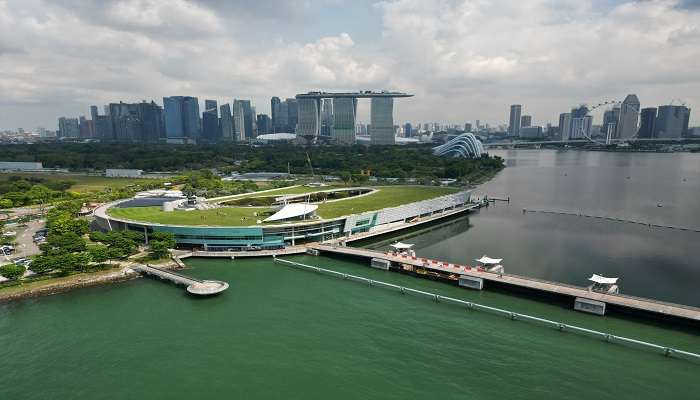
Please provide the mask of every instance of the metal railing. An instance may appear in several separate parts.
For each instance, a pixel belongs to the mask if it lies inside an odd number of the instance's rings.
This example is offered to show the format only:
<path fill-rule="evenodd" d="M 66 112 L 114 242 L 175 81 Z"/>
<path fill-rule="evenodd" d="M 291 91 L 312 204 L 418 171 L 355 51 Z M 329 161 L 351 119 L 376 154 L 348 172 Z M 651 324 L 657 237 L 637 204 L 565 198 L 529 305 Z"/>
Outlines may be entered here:
<path fill-rule="evenodd" d="M 307 270 L 347 280 L 398 291 L 404 294 L 412 294 L 432 300 L 460 306 L 470 310 L 484 311 L 507 317 L 514 321 L 523 321 L 554 328 L 563 332 L 570 332 L 590 337 L 602 339 L 609 343 L 620 344 L 651 351 L 667 356 L 691 361 L 700 362 L 700 354 L 630 338 L 624 337 L 560 322 L 516 312 L 436 294 L 376 280 L 291 261 L 275 257 L 275 262 L 279 262 L 296 267 L 300 267 Z"/>

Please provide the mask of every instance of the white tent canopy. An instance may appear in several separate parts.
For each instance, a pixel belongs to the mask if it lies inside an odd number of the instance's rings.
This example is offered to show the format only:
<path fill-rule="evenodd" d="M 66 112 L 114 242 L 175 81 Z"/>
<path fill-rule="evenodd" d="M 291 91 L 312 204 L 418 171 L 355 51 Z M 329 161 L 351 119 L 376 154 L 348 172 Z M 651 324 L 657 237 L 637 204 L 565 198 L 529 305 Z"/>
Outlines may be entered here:
<path fill-rule="evenodd" d="M 413 244 L 408 244 L 400 242 L 396 242 L 396 243 L 389 245 L 392 247 L 398 250 L 403 250 L 412 248 L 415 245 Z"/>
<path fill-rule="evenodd" d="M 265 222 L 278 221 L 294 218 L 301 217 L 312 213 L 317 210 L 318 206 L 314 204 L 300 203 L 292 203 L 286 205 L 276 213 L 269 217 L 264 220 Z"/>
<path fill-rule="evenodd" d="M 485 255 L 479 259 L 475 259 L 476 262 L 487 265 L 494 265 L 499 264 L 501 263 L 503 259 L 495 259 L 488 257 Z"/>
<path fill-rule="evenodd" d="M 608 284 L 612 285 L 616 283 L 619 278 L 610 278 L 602 276 L 597 274 L 593 274 L 589 279 L 591 281 L 600 284 Z"/>

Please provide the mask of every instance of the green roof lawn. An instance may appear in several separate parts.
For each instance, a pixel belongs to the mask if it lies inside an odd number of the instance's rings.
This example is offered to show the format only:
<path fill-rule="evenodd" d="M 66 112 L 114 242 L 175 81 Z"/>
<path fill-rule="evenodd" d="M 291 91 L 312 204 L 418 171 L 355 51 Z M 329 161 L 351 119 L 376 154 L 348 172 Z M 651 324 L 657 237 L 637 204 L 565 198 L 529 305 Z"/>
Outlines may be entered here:
<path fill-rule="evenodd" d="M 159 206 L 147 207 L 112 208 L 107 211 L 113 217 L 139 221 L 144 221 L 164 224 L 183 225 L 232 226 L 245 226 L 256 225 L 257 219 L 263 219 L 271 212 L 271 208 L 263 207 L 224 207 L 206 210 L 182 211 L 163 212 Z M 325 219 L 337 218 L 346 215 L 378 210 L 424 200 L 454 193 L 460 190 L 456 188 L 428 186 L 400 186 L 385 186 L 373 187 L 378 190 L 371 194 L 319 204 L 318 215 Z M 330 189 L 328 187 L 316 188 L 298 187 L 285 191 L 265 193 L 259 195 L 276 195 L 305 193 Z"/>

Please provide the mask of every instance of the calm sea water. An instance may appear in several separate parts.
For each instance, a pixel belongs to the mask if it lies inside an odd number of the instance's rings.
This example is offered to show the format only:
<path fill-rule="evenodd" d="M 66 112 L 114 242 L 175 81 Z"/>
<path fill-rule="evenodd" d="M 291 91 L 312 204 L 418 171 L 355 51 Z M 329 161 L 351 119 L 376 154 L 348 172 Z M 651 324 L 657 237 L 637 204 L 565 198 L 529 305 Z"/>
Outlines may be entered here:
<path fill-rule="evenodd" d="M 493 152 L 506 159 L 508 167 L 488 183 L 477 189 L 474 193 L 511 198 L 509 203 L 498 202 L 493 206 L 442 226 L 401 236 L 401 240 L 416 244 L 418 255 L 463 263 L 469 263 L 485 254 L 494 258 L 502 258 L 507 272 L 585 286 L 592 273 L 619 278 L 619 286 L 623 293 L 700 306 L 700 261 L 700 233 L 648 227 L 640 225 L 573 216 L 532 213 L 523 213 L 522 208 L 569 211 L 700 229 L 700 153 L 657 154 L 527 150 Z M 388 247 L 389 239 L 372 243 L 370 247 Z"/>
<path fill-rule="evenodd" d="M 486 314 L 303 271 L 266 260 L 229 261 L 190 260 L 188 273 L 200 277 L 223 279 L 231 283 L 231 289 L 215 299 L 194 299 L 185 295 L 182 288 L 150 278 L 0 306 L 0 399 L 229 398 L 370 399 L 557 398 L 698 398 L 700 365 Z M 492 292 L 475 292 L 385 271 L 372 270 L 357 263 L 321 257 L 302 257 L 297 260 L 488 304 L 505 307 L 700 352 L 700 341 L 696 332 L 666 329 L 631 321 L 586 315 L 546 304 Z"/>
<path fill-rule="evenodd" d="M 183 288 L 150 278 L 0 305 L 0 399 L 174 399 L 185 398 L 422 399 L 587 398 L 606 399 L 695 399 L 700 390 L 700 365 L 508 319 L 290 268 L 267 260 L 196 260 L 189 260 L 187 274 L 202 278 L 226 280 L 231 289 L 216 298 L 195 299 L 186 295 Z M 649 165 L 666 165 L 678 179 L 674 185 L 663 183 L 649 193 L 624 194 L 631 206 L 619 208 L 622 216 L 655 218 L 666 223 L 697 224 L 698 205 L 684 198 L 698 192 L 697 157 L 644 155 L 637 162 L 632 155 L 581 153 L 518 152 L 508 155 L 511 166 L 481 190 L 492 195 L 511 195 L 513 201 L 416 233 L 409 239 L 417 244 L 419 253 L 462 261 L 482 255 L 504 256 L 509 271 L 581 283 L 591 271 L 609 274 L 623 260 L 622 291 L 696 302 L 691 287 L 698 277 L 691 262 L 682 262 L 696 254 L 691 243 L 699 237 L 567 217 L 522 214 L 521 207 L 584 207 L 611 213 L 617 208 L 594 208 L 620 199 L 607 190 L 582 188 L 565 178 L 584 173 L 578 162 L 593 157 L 602 172 L 622 163 L 617 157 L 629 157 L 638 174 L 628 173 L 613 188 L 630 179 L 649 179 Z M 599 317 L 571 311 L 568 307 L 491 291 L 473 292 L 444 284 L 371 269 L 362 263 L 325 257 L 298 256 L 294 260 L 360 275 L 700 353 L 698 330 L 614 317 Z M 660 200 L 686 213 L 684 218 L 655 206 Z M 660 259 L 658 267 L 649 257 Z M 679 162 L 687 167 L 671 168 Z"/>

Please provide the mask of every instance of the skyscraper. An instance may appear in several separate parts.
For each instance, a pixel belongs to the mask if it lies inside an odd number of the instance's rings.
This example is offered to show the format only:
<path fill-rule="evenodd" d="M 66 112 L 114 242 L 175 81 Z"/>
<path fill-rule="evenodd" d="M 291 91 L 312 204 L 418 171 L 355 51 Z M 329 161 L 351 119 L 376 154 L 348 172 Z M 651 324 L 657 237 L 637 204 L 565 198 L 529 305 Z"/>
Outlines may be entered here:
<path fill-rule="evenodd" d="M 295 133 L 299 122 L 300 117 L 299 112 L 299 107 L 298 100 L 294 98 L 289 98 L 284 101 L 287 105 L 287 132 Z"/>
<path fill-rule="evenodd" d="M 59 129 L 59 137 L 64 138 L 79 138 L 79 122 L 78 118 L 74 118 L 60 117 L 58 121 Z"/>
<path fill-rule="evenodd" d="M 630 94 L 623 101 L 620 108 L 620 114 L 616 130 L 618 139 L 619 138 L 625 139 L 634 137 L 637 133 L 640 103 L 636 95 Z"/>
<path fill-rule="evenodd" d="M 571 136 L 571 113 L 561 113 L 559 119 L 559 129 L 561 140 L 566 141 L 570 140 Z"/>
<path fill-rule="evenodd" d="M 268 115 L 264 114 L 258 114 L 256 118 L 257 120 L 257 134 L 259 135 L 272 133 L 272 126 L 271 119 Z"/>
<path fill-rule="evenodd" d="M 688 130 L 690 109 L 685 106 L 667 105 L 658 107 L 658 113 L 655 124 L 654 137 L 659 138 L 680 138 L 688 135 Z"/>
<path fill-rule="evenodd" d="M 241 100 L 234 99 L 233 104 L 233 128 L 234 140 L 239 141 L 245 140 L 245 121 L 243 104 Z"/>
<path fill-rule="evenodd" d="M 355 144 L 355 131 L 357 108 L 357 98 L 342 97 L 332 99 L 332 107 L 333 111 L 332 116 L 332 137 L 335 142 L 339 144 Z M 323 99 L 325 101 L 330 99 Z"/>
<path fill-rule="evenodd" d="M 404 136 L 408 138 L 413 136 L 413 133 L 412 124 L 408 122 L 404 124 Z"/>
<path fill-rule="evenodd" d="M 273 129 L 273 133 L 278 131 L 277 130 L 278 125 L 279 126 L 277 118 L 278 118 L 279 107 L 280 103 L 280 98 L 276 96 L 275 96 L 271 98 L 271 117 Z"/>
<path fill-rule="evenodd" d="M 372 97 L 370 107 L 371 118 L 370 129 L 371 144 L 380 145 L 391 145 L 395 144 L 393 117 L 393 97 Z"/>
<path fill-rule="evenodd" d="M 640 138 L 654 138 L 657 109 L 654 107 L 650 108 L 642 108 L 640 115 L 640 125 L 639 130 L 637 136 Z"/>
<path fill-rule="evenodd" d="M 221 116 L 220 123 L 221 136 L 224 141 L 230 141 L 234 139 L 233 134 L 233 121 L 232 117 L 231 108 L 228 103 L 220 106 L 220 112 Z"/>
<path fill-rule="evenodd" d="M 520 128 L 521 120 L 521 115 L 522 105 L 510 105 L 510 111 L 508 133 L 509 136 L 518 136 Z"/>
<path fill-rule="evenodd" d="M 90 106 L 91 115 L 91 119 L 94 121 L 96 121 L 99 114 L 98 113 L 98 107 L 95 105 L 91 105 L 93 106 Z"/>
<path fill-rule="evenodd" d="M 216 100 L 205 100 L 205 110 L 202 115 L 202 138 L 210 142 L 215 142 L 219 141 L 221 135 L 220 134 L 218 115 L 218 106 Z"/>
<path fill-rule="evenodd" d="M 182 96 L 163 97 L 164 115 L 165 128 L 166 134 L 166 138 L 171 139 L 184 139 L 184 129 L 182 109 Z"/>
<path fill-rule="evenodd" d="M 521 117 L 521 121 L 520 128 L 524 127 L 528 127 L 531 126 L 532 121 L 532 117 L 529 115 L 524 115 Z"/>
<path fill-rule="evenodd" d="M 184 132 L 185 136 L 191 139 L 196 139 L 200 136 L 201 128 L 199 107 L 198 98 L 186 96 L 183 98 L 182 109 Z"/>
<path fill-rule="evenodd" d="M 163 109 L 153 101 L 149 103 L 146 102 L 138 103 L 137 108 L 140 121 L 141 132 L 136 140 L 146 142 L 158 142 L 160 139 L 165 137 L 165 129 L 163 123 Z"/>
<path fill-rule="evenodd" d="M 590 137 L 590 130 L 592 123 L 592 119 L 587 122 L 582 120 L 588 116 L 588 109 L 586 105 L 581 105 L 575 108 L 572 108 L 571 113 L 571 127 L 568 138 L 571 139 L 581 139 L 586 137 Z"/>

